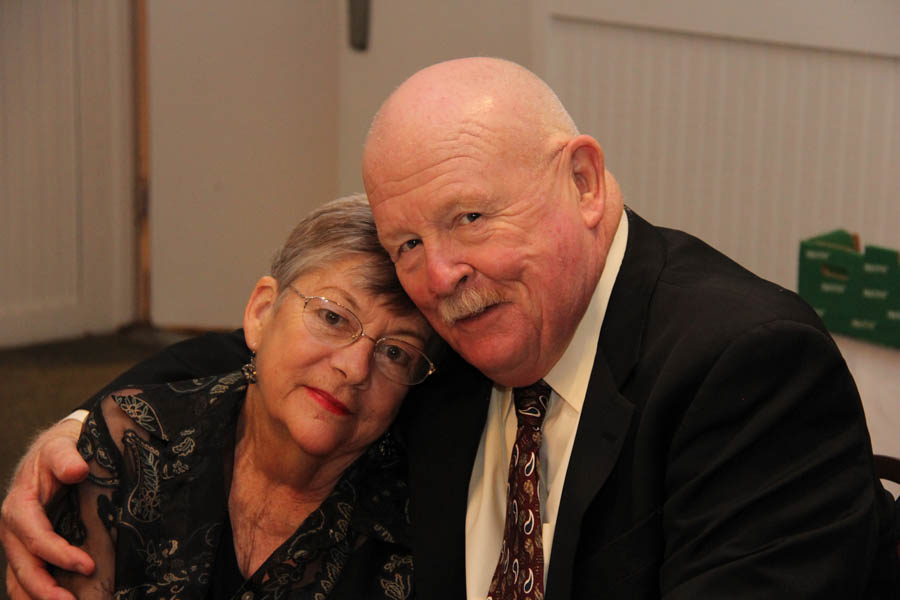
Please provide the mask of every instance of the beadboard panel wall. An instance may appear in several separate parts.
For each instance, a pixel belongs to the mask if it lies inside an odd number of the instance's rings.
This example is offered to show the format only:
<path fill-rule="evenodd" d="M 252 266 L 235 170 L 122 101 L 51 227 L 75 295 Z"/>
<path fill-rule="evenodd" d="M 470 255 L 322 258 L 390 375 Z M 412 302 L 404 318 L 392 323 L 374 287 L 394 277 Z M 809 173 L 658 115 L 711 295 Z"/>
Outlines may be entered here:
<path fill-rule="evenodd" d="M 557 16 L 545 20 L 543 51 L 544 74 L 583 131 L 597 137 L 604 149 L 608 166 L 622 185 L 627 204 L 653 223 L 691 231 L 762 276 L 796 290 L 798 241 L 805 237 L 843 226 L 860 234 L 863 243 L 900 247 L 900 61 L 897 57 L 743 40 Z"/>
<path fill-rule="evenodd" d="M 131 26 L 128 4 L 117 0 L 48 3 L 25 0 L 1 0 L 0 5 L 0 347 L 67 337 L 90 331 L 109 330 L 132 319 L 133 273 L 131 86 Z"/>
<path fill-rule="evenodd" d="M 76 87 L 74 9 L 69 3 L 58 10 L 45 10 L 41 3 L 4 1 L 0 6 L 0 44 L 3 59 L 0 65 L 0 141 L 2 145 L 0 221 L 0 264 L 4 273 L 0 296 L 2 314 L 22 313 L 37 306 L 67 308 L 75 306 L 78 293 L 79 259 L 77 216 L 78 211 Z M 40 139 L 51 143 L 36 143 Z"/>

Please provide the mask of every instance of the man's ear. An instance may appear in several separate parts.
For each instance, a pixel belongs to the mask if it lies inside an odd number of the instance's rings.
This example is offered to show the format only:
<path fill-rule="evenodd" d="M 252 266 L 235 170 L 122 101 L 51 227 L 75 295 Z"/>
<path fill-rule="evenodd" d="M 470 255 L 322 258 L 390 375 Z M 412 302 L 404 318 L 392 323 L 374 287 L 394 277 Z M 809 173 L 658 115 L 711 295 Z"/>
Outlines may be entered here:
<path fill-rule="evenodd" d="M 589 135 L 579 135 L 568 142 L 567 147 L 570 158 L 572 181 L 579 194 L 579 205 L 585 224 L 590 228 L 596 227 L 602 219 L 604 212 L 606 197 L 605 170 L 603 152 L 598 142 Z"/>
<path fill-rule="evenodd" d="M 264 328 L 275 312 L 278 295 L 278 286 L 276 280 L 270 276 L 264 276 L 259 279 L 251 293 L 244 312 L 243 323 L 244 335 L 247 346 L 254 352 L 258 349 Z"/>

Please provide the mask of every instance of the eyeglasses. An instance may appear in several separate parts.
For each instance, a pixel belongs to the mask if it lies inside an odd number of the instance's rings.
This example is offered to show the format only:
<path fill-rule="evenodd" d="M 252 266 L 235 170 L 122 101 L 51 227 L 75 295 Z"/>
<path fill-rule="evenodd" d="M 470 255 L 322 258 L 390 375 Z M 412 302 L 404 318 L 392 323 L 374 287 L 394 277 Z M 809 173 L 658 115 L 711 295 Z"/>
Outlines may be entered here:
<path fill-rule="evenodd" d="M 349 346 L 363 336 L 375 341 L 373 356 L 375 367 L 390 380 L 405 385 L 414 385 L 420 383 L 436 371 L 436 367 L 422 350 L 404 341 L 394 338 L 384 337 L 377 340 L 364 333 L 362 323 L 352 311 L 338 303 L 322 297 L 308 297 L 299 292 L 293 285 L 289 285 L 290 289 L 304 301 L 302 314 L 305 327 L 317 340 L 336 347 Z"/>

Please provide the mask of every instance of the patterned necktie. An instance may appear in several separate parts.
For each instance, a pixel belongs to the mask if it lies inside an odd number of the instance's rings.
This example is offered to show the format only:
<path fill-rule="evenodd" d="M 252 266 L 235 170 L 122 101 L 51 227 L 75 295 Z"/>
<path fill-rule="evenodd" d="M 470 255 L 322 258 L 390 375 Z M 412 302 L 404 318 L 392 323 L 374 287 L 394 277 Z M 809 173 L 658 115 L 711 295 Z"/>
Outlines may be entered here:
<path fill-rule="evenodd" d="M 541 428 L 552 389 L 542 380 L 530 386 L 513 390 L 518 424 L 515 443 L 511 455 L 507 488 L 507 509 L 500 557 L 489 588 L 488 600 L 542 600 L 544 591 L 544 565 L 542 545 L 542 529 L 538 488 L 540 462 Z"/>

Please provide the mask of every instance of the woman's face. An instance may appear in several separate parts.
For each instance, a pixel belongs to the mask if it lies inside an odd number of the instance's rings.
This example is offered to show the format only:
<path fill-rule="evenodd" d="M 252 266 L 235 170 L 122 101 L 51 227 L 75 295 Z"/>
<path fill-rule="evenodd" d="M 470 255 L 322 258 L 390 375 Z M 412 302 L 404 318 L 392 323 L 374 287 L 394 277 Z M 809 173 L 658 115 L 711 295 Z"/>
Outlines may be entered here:
<path fill-rule="evenodd" d="M 269 276 L 258 281 L 245 311 L 244 326 L 248 346 L 256 352 L 257 382 L 248 393 L 248 403 L 252 401 L 262 408 L 274 426 L 276 435 L 286 434 L 304 453 L 327 460 L 358 456 L 387 429 L 397 414 L 408 387 L 390 380 L 375 368 L 372 358 L 375 340 L 385 337 L 396 338 L 423 349 L 432 332 L 420 313 L 402 314 L 386 306 L 380 298 L 364 290 L 361 272 L 356 268 L 367 258 L 352 258 L 297 278 L 291 285 L 304 296 L 321 296 L 349 308 L 361 321 L 366 334 L 347 346 L 337 347 L 316 339 L 305 326 L 303 317 L 304 299 L 289 290 L 278 299 L 277 283 Z"/>

